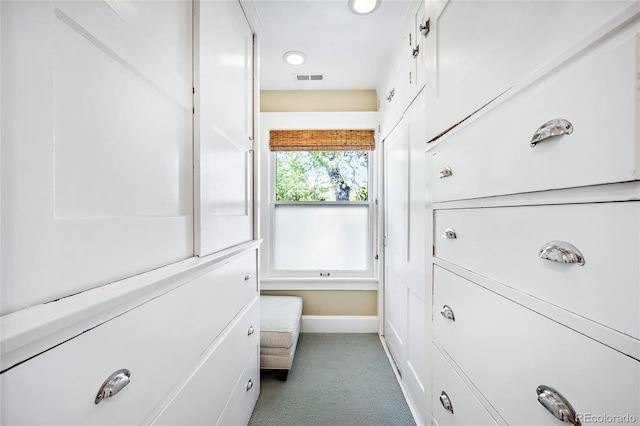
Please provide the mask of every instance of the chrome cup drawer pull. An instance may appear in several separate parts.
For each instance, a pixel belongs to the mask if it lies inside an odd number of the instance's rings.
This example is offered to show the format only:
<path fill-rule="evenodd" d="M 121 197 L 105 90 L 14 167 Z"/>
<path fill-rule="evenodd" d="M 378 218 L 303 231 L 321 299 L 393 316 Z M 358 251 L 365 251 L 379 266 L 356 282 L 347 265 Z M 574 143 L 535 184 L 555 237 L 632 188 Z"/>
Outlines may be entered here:
<path fill-rule="evenodd" d="M 443 178 L 448 177 L 453 175 L 451 167 L 447 166 L 439 173 L 439 178 Z"/>
<path fill-rule="evenodd" d="M 564 119 L 555 119 L 549 121 L 545 123 L 537 129 L 532 138 L 530 144 L 531 147 L 535 147 L 537 143 L 542 141 L 548 138 L 561 135 L 567 135 L 573 133 L 573 128 L 572 124 L 568 121 Z"/>
<path fill-rule="evenodd" d="M 250 326 L 248 329 L 247 335 L 249 336 L 253 334 L 255 330 L 253 326 Z"/>
<path fill-rule="evenodd" d="M 443 234 L 442 235 L 443 238 L 450 239 L 457 239 L 457 235 L 454 229 L 450 228 L 446 228 Z"/>
<path fill-rule="evenodd" d="M 452 413 L 454 413 L 451 401 L 446 393 L 447 392 L 442 391 L 439 398 L 441 403 L 444 408 Z"/>
<path fill-rule="evenodd" d="M 248 391 L 252 389 L 253 385 L 253 383 L 251 379 L 250 379 L 247 384 L 246 387 L 246 391 Z"/>
<path fill-rule="evenodd" d="M 584 258 L 581 252 L 574 246 L 564 241 L 550 241 L 543 246 L 539 251 L 539 257 L 546 260 L 563 263 L 576 264 L 581 266 L 585 264 Z"/>
<path fill-rule="evenodd" d="M 549 412 L 562 421 L 570 423 L 577 426 L 581 424 L 580 419 L 576 417 L 576 412 L 567 399 L 554 389 L 545 385 L 541 385 L 537 387 L 536 391 L 538 395 L 538 400 Z"/>
<path fill-rule="evenodd" d="M 109 376 L 101 386 L 95 398 L 95 404 L 97 404 L 103 400 L 114 396 L 126 386 L 129 384 L 131 374 L 129 370 L 125 369 L 120 369 Z"/>
<path fill-rule="evenodd" d="M 440 312 L 442 316 L 450 320 L 455 321 L 455 316 L 453 311 L 450 306 L 446 305 L 444 305 Z"/>
<path fill-rule="evenodd" d="M 245 273 L 244 280 L 246 281 L 250 280 L 252 277 L 252 275 L 247 273 L 246 275 Z"/>

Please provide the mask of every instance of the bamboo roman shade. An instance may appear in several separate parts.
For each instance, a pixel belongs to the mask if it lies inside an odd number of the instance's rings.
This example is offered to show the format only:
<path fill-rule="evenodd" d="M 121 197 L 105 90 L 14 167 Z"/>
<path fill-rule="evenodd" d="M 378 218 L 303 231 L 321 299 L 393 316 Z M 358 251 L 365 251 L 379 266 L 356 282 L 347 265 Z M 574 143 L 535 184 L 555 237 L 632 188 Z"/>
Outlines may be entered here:
<path fill-rule="evenodd" d="M 271 130 L 269 143 L 271 151 L 314 151 L 375 150 L 375 145 L 374 130 Z"/>

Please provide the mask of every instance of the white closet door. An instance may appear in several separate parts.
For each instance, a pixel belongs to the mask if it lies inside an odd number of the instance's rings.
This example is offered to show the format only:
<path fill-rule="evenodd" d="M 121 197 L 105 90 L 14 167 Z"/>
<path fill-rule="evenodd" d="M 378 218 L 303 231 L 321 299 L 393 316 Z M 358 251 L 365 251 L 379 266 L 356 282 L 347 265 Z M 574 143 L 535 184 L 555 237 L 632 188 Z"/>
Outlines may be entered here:
<path fill-rule="evenodd" d="M 178 261 L 193 256 L 192 93 L 192 4 L 187 1 L 136 2 L 96 1 L 2 1 L 2 272 L 2 315 Z"/>
<path fill-rule="evenodd" d="M 425 210 L 426 190 L 424 144 L 425 122 L 425 110 L 424 95 L 420 95 L 410 106 L 397 126 L 384 141 L 385 227 L 385 267 L 384 298 L 385 338 L 396 363 L 402 374 L 402 379 L 419 417 L 425 422 L 429 415 L 428 410 L 429 373 L 427 361 L 427 335 L 425 331 L 429 319 L 427 309 L 430 304 L 430 293 L 427 289 L 427 278 L 425 268 L 427 234 L 431 228 L 431 219 Z"/>
<path fill-rule="evenodd" d="M 196 4 L 195 56 L 196 60 L 195 87 L 195 137 L 197 149 L 196 174 L 200 177 L 196 181 L 196 227 L 196 254 L 202 256 L 253 239 L 252 190 L 252 142 L 253 126 L 252 121 L 253 35 L 238 1 L 203 1 Z"/>
<path fill-rule="evenodd" d="M 399 370 L 403 372 L 406 362 L 407 316 L 408 292 L 405 264 L 408 258 L 408 167 L 408 138 L 406 134 L 405 122 L 401 121 L 384 141 L 384 181 L 385 203 L 385 263 L 384 286 L 384 334 L 390 351 Z"/>

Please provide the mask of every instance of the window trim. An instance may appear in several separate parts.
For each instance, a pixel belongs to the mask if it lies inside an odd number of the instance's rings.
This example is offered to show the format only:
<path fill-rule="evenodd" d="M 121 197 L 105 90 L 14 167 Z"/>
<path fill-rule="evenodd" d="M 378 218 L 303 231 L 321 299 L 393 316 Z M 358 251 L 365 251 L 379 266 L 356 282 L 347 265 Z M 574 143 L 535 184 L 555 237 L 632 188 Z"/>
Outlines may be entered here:
<path fill-rule="evenodd" d="M 269 230 L 270 247 L 268 257 L 269 277 L 275 280 L 285 278 L 296 278 L 333 280 L 360 278 L 365 279 L 377 279 L 377 270 L 374 260 L 377 245 L 375 228 L 376 212 L 377 188 L 374 182 L 374 168 L 377 163 L 376 150 L 358 150 L 368 152 L 367 189 L 367 201 L 276 201 L 276 155 L 277 151 L 268 151 L 269 165 L 269 219 L 270 223 Z M 362 271 L 350 270 L 305 270 L 275 269 L 274 264 L 275 242 L 275 209 L 277 205 L 309 206 L 314 205 L 322 206 L 333 205 L 341 206 L 366 205 L 368 209 L 368 256 L 367 269 Z M 320 273 L 329 273 L 329 276 L 321 276 Z"/>

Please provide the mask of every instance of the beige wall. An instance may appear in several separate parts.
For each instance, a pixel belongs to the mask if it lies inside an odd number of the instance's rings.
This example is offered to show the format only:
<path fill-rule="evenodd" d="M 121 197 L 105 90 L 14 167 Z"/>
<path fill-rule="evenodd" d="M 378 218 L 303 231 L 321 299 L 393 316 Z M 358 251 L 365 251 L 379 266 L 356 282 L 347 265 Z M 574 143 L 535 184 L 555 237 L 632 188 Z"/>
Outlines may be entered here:
<path fill-rule="evenodd" d="M 268 290 L 264 290 L 260 294 L 271 295 L 282 295 L 298 296 L 303 298 L 303 315 L 342 316 L 373 316 L 377 315 L 377 291 L 339 291 L 321 290 L 317 291 L 309 290 L 294 291 L 288 290 L 276 291 Z"/>
<path fill-rule="evenodd" d="M 298 91 L 284 90 L 280 91 L 274 90 L 266 90 L 260 92 L 260 112 L 332 112 L 355 111 L 377 111 L 377 92 L 374 90 L 302 90 Z"/>
<path fill-rule="evenodd" d="M 269 90 L 260 92 L 260 112 L 344 112 L 377 111 L 377 94 L 375 90 L 316 90 L 282 91 Z M 295 295 L 303 298 L 303 315 L 334 316 L 377 316 L 378 293 L 374 290 L 294 290 L 263 290 L 260 294 L 279 295 Z"/>

